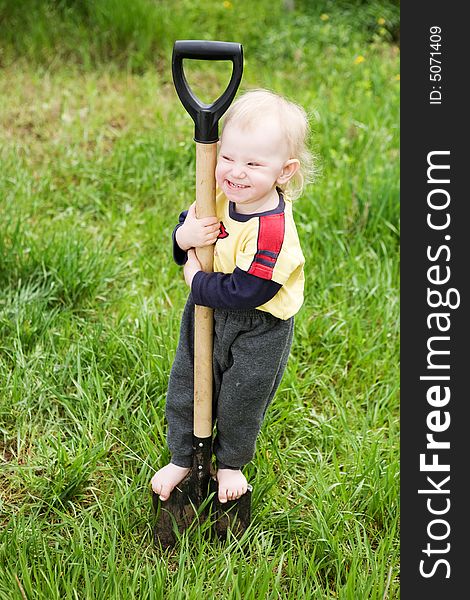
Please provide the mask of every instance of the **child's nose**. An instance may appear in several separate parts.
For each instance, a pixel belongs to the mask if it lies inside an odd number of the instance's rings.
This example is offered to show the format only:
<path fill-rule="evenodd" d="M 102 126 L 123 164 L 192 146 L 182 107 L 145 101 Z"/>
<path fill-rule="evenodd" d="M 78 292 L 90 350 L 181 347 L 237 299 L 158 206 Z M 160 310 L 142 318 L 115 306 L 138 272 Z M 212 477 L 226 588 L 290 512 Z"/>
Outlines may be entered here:
<path fill-rule="evenodd" d="M 243 177 L 245 176 L 245 172 L 244 167 L 243 165 L 234 163 L 232 166 L 232 175 L 235 177 Z"/>

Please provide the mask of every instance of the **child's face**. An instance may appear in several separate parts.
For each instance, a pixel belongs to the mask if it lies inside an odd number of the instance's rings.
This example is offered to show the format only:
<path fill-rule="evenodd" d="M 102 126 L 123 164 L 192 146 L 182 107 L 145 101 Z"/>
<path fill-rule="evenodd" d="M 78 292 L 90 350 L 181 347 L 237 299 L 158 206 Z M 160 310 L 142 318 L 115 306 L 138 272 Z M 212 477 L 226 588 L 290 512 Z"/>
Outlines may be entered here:
<path fill-rule="evenodd" d="M 216 179 L 219 187 L 229 200 L 246 207 L 247 211 L 256 212 L 273 208 L 270 204 L 277 200 L 276 185 L 282 184 L 289 179 L 291 175 L 286 177 L 285 169 L 286 163 L 292 163 L 288 159 L 287 149 L 275 118 L 271 117 L 265 117 L 253 128 L 242 128 L 235 123 L 229 123 L 224 129 L 221 141 L 216 169 Z"/>

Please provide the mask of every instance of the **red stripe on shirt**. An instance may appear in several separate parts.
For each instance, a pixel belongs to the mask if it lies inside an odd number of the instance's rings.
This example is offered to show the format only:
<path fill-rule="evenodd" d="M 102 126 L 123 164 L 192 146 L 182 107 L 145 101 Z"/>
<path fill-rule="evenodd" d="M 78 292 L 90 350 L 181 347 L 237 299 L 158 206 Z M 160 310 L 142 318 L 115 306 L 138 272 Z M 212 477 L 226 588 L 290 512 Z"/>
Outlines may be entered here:
<path fill-rule="evenodd" d="M 259 218 L 259 227 L 257 245 L 257 251 L 249 270 L 248 273 L 264 279 L 271 280 L 276 261 L 284 240 L 285 224 L 284 212 L 276 214 L 263 216 Z M 268 252 L 274 254 L 275 258 L 270 258 L 263 256 L 263 252 Z M 262 258 L 265 263 L 267 261 L 272 262 L 272 267 L 257 261 Z"/>

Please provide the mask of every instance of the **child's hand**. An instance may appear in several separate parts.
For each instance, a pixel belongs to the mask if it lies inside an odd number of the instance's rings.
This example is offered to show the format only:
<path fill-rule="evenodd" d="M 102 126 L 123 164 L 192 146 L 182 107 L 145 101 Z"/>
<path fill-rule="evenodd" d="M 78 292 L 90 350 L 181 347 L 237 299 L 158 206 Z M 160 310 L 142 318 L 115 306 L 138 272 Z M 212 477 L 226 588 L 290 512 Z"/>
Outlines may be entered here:
<path fill-rule="evenodd" d="M 192 203 L 188 210 L 187 216 L 182 226 L 177 229 L 176 234 L 176 240 L 179 247 L 184 251 L 191 249 L 189 248 L 208 246 L 215 243 L 220 231 L 219 221 L 216 216 L 197 219 L 195 211 L 195 203 Z"/>
<path fill-rule="evenodd" d="M 197 257 L 194 249 L 189 249 L 187 254 L 188 258 L 184 266 L 184 277 L 187 284 L 191 289 L 192 281 L 196 273 L 202 269 L 201 265 Z"/>

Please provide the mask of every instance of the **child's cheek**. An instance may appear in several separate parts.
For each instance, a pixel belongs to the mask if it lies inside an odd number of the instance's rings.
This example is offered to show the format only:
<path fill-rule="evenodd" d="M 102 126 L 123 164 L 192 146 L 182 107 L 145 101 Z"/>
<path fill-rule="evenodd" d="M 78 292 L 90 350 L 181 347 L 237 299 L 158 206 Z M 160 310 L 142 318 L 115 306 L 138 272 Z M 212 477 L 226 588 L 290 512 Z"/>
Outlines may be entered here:
<path fill-rule="evenodd" d="M 215 173 L 216 181 L 219 188 L 222 186 L 223 180 L 223 170 L 219 163 L 217 163 Z"/>

